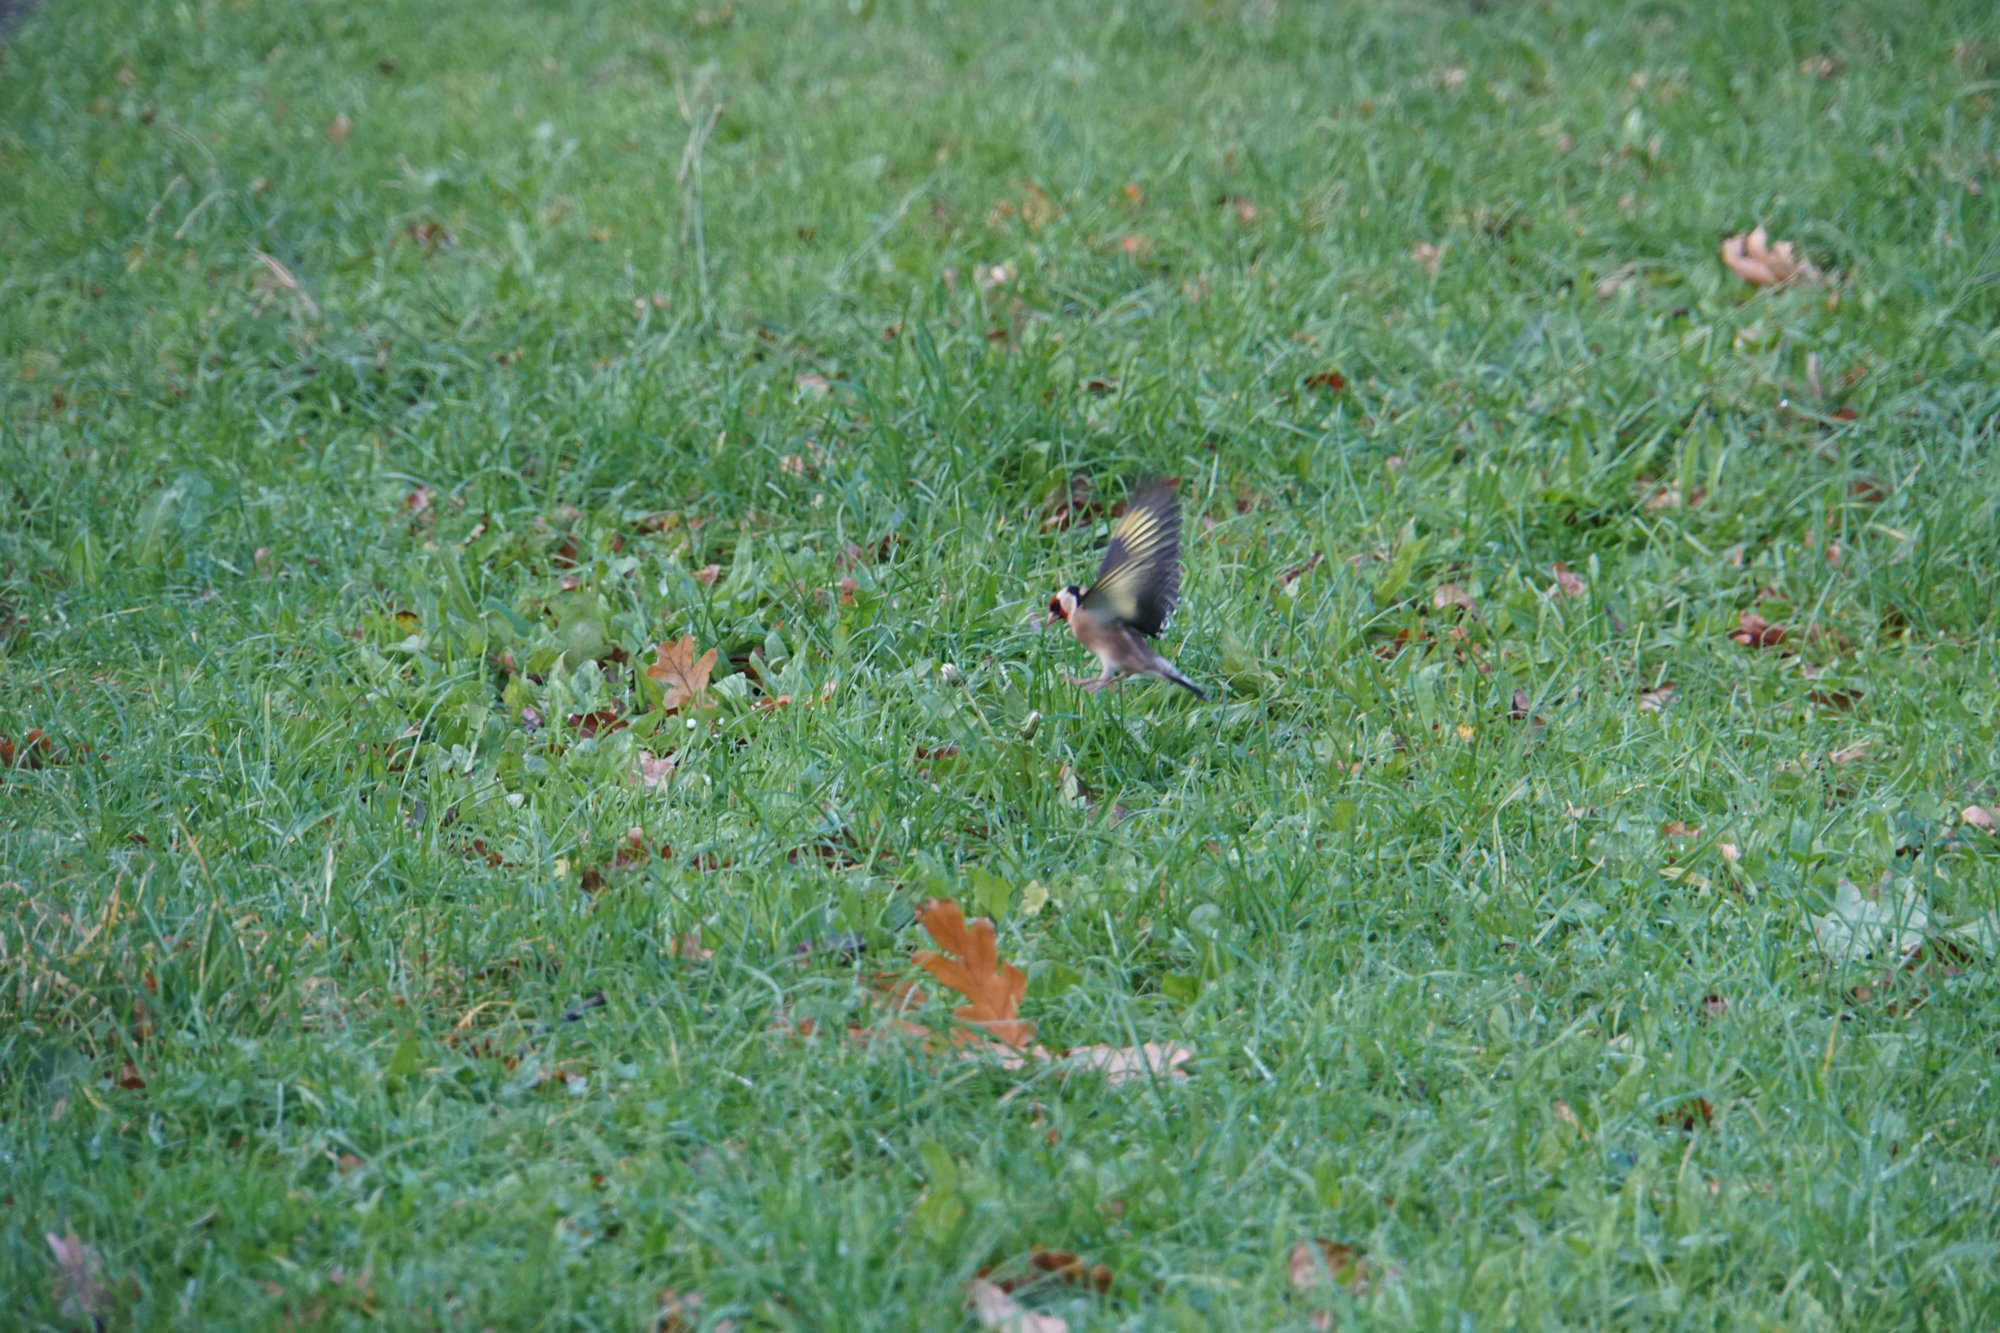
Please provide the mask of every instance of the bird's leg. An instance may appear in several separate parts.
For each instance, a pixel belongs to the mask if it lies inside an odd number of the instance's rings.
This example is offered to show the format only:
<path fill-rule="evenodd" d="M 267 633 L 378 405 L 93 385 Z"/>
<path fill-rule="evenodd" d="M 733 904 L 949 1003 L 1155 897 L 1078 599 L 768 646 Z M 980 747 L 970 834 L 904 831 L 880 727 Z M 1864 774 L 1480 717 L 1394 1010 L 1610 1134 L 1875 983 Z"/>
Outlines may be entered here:
<path fill-rule="evenodd" d="M 1108 668 L 1101 676 L 1093 677 L 1065 676 L 1066 682 L 1078 686 L 1087 692 L 1094 693 L 1099 692 L 1111 685 L 1118 683 L 1123 673 L 1115 668 Z"/>

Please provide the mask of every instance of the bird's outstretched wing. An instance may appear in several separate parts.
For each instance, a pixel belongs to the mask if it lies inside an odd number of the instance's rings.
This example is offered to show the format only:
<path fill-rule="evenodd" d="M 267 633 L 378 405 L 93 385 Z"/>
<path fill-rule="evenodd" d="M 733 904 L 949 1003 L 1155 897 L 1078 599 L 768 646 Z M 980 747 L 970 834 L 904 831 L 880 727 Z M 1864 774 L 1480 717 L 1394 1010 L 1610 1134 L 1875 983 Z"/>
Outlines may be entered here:
<path fill-rule="evenodd" d="M 1170 480 L 1146 483 L 1131 494 L 1092 586 L 1081 599 L 1080 606 L 1091 614 L 1120 622 L 1148 637 L 1158 637 L 1171 615 L 1178 597 L 1181 574 L 1179 560 L 1180 516 Z"/>

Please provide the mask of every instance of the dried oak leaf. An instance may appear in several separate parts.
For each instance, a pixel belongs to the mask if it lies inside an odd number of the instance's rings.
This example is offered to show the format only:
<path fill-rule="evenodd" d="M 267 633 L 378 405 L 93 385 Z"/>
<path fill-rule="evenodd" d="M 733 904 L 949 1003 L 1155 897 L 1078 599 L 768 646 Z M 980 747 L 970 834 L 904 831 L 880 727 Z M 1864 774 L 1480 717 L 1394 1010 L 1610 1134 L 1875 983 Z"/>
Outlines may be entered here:
<path fill-rule="evenodd" d="M 1116 1047 L 1093 1045 L 1071 1048 L 1064 1057 L 1070 1072 L 1102 1072 L 1108 1085 L 1115 1086 L 1129 1080 L 1152 1077 L 1170 1081 L 1184 1081 L 1190 1076 L 1180 1066 L 1192 1058 L 1193 1052 L 1185 1047 L 1168 1043 L 1148 1042 L 1136 1047 Z"/>
<path fill-rule="evenodd" d="M 1281 591 L 1292 587 L 1301 578 L 1323 562 L 1325 554 L 1321 551 L 1314 550 L 1307 560 L 1284 571 L 1280 576 L 1276 588 Z"/>
<path fill-rule="evenodd" d="M 661 685 L 663 691 L 662 708 L 670 713 L 686 707 L 700 708 L 707 703 L 707 688 L 718 653 L 713 647 L 696 658 L 692 635 L 684 635 L 672 644 L 662 643 L 656 644 L 656 661 L 645 669 L 647 675 Z"/>
<path fill-rule="evenodd" d="M 1068 1333 L 1069 1324 L 1060 1317 L 1023 1310 L 1005 1289 L 991 1282 L 976 1279 L 971 1285 L 971 1301 L 980 1326 L 986 1329 L 998 1329 L 1008 1333 Z"/>
<path fill-rule="evenodd" d="M 1454 606 L 1477 619 L 1479 612 L 1478 603 L 1454 583 L 1447 582 L 1438 586 L 1434 591 L 1431 600 L 1434 609 L 1441 610 Z"/>
<path fill-rule="evenodd" d="M 1750 232 L 1729 236 L 1722 241 L 1720 249 L 1722 261 L 1736 274 L 1757 286 L 1773 286 L 1789 283 L 1815 283 L 1822 277 L 1811 263 L 1797 256 L 1791 242 L 1769 243 L 1765 229 L 1760 226 Z"/>
<path fill-rule="evenodd" d="M 1711 1125 L 1714 1117 L 1713 1105 L 1705 1098 L 1691 1097 L 1661 1112 L 1657 1117 L 1658 1124 L 1676 1126 L 1686 1132 Z"/>
<path fill-rule="evenodd" d="M 1033 1042 L 1034 1024 L 1018 1018 L 1019 1005 L 1025 994 L 1027 979 L 1022 970 L 998 960 L 993 924 L 981 918 L 967 924 L 956 901 L 933 899 L 923 904 L 918 913 L 919 922 L 943 952 L 917 950 L 912 960 L 939 982 L 966 997 L 969 1002 L 953 1011 L 957 1018 L 999 1042 L 1019 1050 L 1027 1050 Z"/>
<path fill-rule="evenodd" d="M 1287 1266 L 1290 1283 L 1294 1291 L 1305 1291 L 1330 1285 L 1337 1286 L 1356 1296 L 1368 1295 L 1396 1276 L 1396 1267 L 1379 1260 L 1372 1261 L 1355 1247 L 1330 1240 L 1315 1238 L 1294 1243 L 1288 1253 Z"/>
<path fill-rule="evenodd" d="M 1026 1259 L 1026 1271 L 1009 1276 L 997 1275 L 997 1266 L 981 1269 L 979 1278 L 1009 1293 L 1041 1283 L 1048 1276 L 1079 1286 L 1088 1287 L 1102 1294 L 1108 1291 L 1113 1280 L 1112 1270 L 1104 1264 L 1087 1264 L 1073 1251 L 1048 1249 L 1039 1245 L 1032 1245 Z"/>
<path fill-rule="evenodd" d="M 62 1235 L 44 1233 L 58 1270 L 55 1288 L 61 1313 L 68 1318 L 82 1318 L 101 1328 L 113 1305 L 113 1293 L 107 1279 L 102 1258 L 96 1249 L 82 1242 L 71 1227 Z"/>
<path fill-rule="evenodd" d="M 1102 509 L 1094 494 L 1094 489 L 1088 475 L 1076 474 L 1065 483 L 1059 483 L 1045 500 L 1039 511 L 1041 516 L 1040 529 L 1043 533 L 1062 532 L 1077 524 L 1094 520 Z"/>
<path fill-rule="evenodd" d="M 1779 646 L 1785 641 L 1788 631 L 1783 627 L 1769 623 L 1756 613 L 1751 611 L 1739 612 L 1739 629 L 1730 632 L 1729 638 L 1740 645 L 1758 648 L 1770 648 Z"/>

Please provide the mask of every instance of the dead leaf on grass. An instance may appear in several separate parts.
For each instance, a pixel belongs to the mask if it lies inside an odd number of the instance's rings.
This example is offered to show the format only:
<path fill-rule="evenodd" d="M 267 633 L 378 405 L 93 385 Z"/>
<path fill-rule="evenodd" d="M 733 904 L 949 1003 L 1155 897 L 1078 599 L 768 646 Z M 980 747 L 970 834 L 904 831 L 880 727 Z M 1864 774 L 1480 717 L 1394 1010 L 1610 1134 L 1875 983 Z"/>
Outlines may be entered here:
<path fill-rule="evenodd" d="M 692 635 L 685 635 L 671 645 L 663 642 L 656 645 L 656 661 L 645 669 L 646 675 L 660 684 L 663 691 L 662 708 L 670 713 L 689 707 L 700 708 L 708 702 L 707 689 L 718 654 L 712 647 L 697 659 Z"/>
<path fill-rule="evenodd" d="M 641 751 L 636 755 L 633 775 L 644 789 L 653 789 L 666 785 L 676 770 L 676 760 L 673 755 L 657 756 L 645 751 Z"/>
<path fill-rule="evenodd" d="M 1677 691 L 1674 681 L 1667 681 L 1654 688 L 1641 691 L 1638 697 L 1638 706 L 1641 711 L 1658 712 L 1676 697 Z"/>
<path fill-rule="evenodd" d="M 1588 588 L 1585 581 L 1567 569 L 1563 562 L 1556 562 L 1551 568 L 1556 580 L 1556 585 L 1561 595 L 1572 598 L 1580 598 L 1586 595 Z"/>
<path fill-rule="evenodd" d="M 1295 1292 L 1336 1285 L 1355 1296 L 1366 1296 L 1379 1290 L 1400 1273 L 1393 1263 L 1370 1259 L 1355 1247 L 1325 1239 L 1297 1241 L 1288 1251 L 1287 1266 L 1290 1283 Z"/>
<path fill-rule="evenodd" d="M 1193 1052 L 1187 1048 L 1169 1043 L 1148 1042 L 1136 1047 L 1117 1047 L 1094 1045 L 1072 1048 L 1065 1057 L 1069 1073 L 1092 1072 L 1102 1073 L 1108 1085 L 1115 1086 L 1132 1079 L 1155 1078 L 1172 1081 L 1184 1081 L 1190 1076 L 1181 1066 L 1193 1057 Z"/>
<path fill-rule="evenodd" d="M 1439 269 L 1444 247 L 1434 244 L 1420 241 L 1413 244 L 1409 252 L 1410 260 L 1424 270 L 1427 275 L 1434 277 Z"/>
<path fill-rule="evenodd" d="M 1087 1287 L 1101 1294 L 1109 1290 L 1114 1276 L 1110 1268 L 1103 1264 L 1087 1264 L 1073 1251 L 1048 1249 L 1039 1245 L 1032 1245 L 1026 1258 L 1025 1271 L 1008 1276 L 1001 1276 L 997 1266 L 980 1270 L 979 1278 L 1009 1293 L 1055 1278 L 1080 1287 Z"/>
<path fill-rule="evenodd" d="M 1691 1097 L 1659 1113 L 1657 1120 L 1661 1125 L 1673 1125 L 1687 1132 L 1712 1124 L 1714 1113 L 1712 1104 L 1705 1098 Z"/>
<path fill-rule="evenodd" d="M 102 1257 L 95 1248 L 83 1243 L 71 1227 L 62 1235 L 45 1232 L 45 1239 L 53 1255 L 58 1271 L 55 1289 L 61 1313 L 67 1317 L 87 1319 L 101 1329 L 113 1306 L 113 1294 L 108 1282 Z"/>
<path fill-rule="evenodd" d="M 1432 597 L 1432 605 L 1434 609 L 1442 610 L 1454 606 L 1475 618 L 1480 614 L 1477 602 L 1454 583 L 1447 582 L 1438 586 L 1434 591 Z"/>
<path fill-rule="evenodd" d="M 700 1328 L 710 1328 L 715 1333 L 732 1333 L 737 1327 L 735 1320 L 723 1319 L 711 1324 L 704 1324 L 705 1298 L 698 1292 L 682 1292 L 666 1289 L 659 1293 L 656 1310 L 649 1327 L 651 1333 L 691 1333 Z"/>
<path fill-rule="evenodd" d="M 1996 820 L 1994 811 L 1977 805 L 1967 805 L 1960 814 L 1962 822 L 1972 827 L 1991 833 L 1995 831 Z"/>
<path fill-rule="evenodd" d="M 1722 262 L 1739 276 L 1757 286 L 1775 286 L 1787 283 L 1809 284 L 1819 281 L 1821 276 L 1811 263 L 1798 257 L 1791 242 L 1785 241 L 1770 245 L 1765 227 L 1759 226 L 1750 232 L 1729 236 L 1722 241 L 1720 249 Z"/>
<path fill-rule="evenodd" d="M 1836 765 L 1843 765 L 1858 761 L 1867 755 L 1871 742 L 1861 741 L 1831 753 L 1828 760 Z"/>
<path fill-rule="evenodd" d="M 347 143 L 351 134 L 352 123 L 346 112 L 341 112 L 325 127 L 325 134 L 328 140 L 337 146 L 342 146 Z"/>
<path fill-rule="evenodd" d="M 1681 820 L 1673 820 L 1662 825 L 1660 829 L 1661 836 L 1672 839 L 1686 839 L 1697 837 L 1700 833 L 1700 827 L 1691 827 Z"/>
<path fill-rule="evenodd" d="M 967 923 L 957 902 L 936 898 L 925 903 L 918 912 L 919 922 L 944 953 L 919 949 L 912 960 L 942 984 L 966 997 L 969 1002 L 953 1011 L 961 1021 L 1008 1046 L 1025 1051 L 1033 1042 L 1034 1024 L 1018 1018 L 1019 1005 L 1025 994 L 1027 977 L 1019 968 L 999 961 L 992 922 L 983 918 Z"/>
<path fill-rule="evenodd" d="M 981 1328 L 1001 1330 L 1005 1333 L 1068 1333 L 1069 1324 L 1060 1317 L 1023 1310 L 1010 1294 L 996 1283 L 976 1279 L 971 1285 L 971 1302 Z"/>
<path fill-rule="evenodd" d="M 1784 643 L 1789 632 L 1783 627 L 1769 623 L 1754 611 L 1741 611 L 1739 615 L 1739 628 L 1730 632 L 1728 637 L 1740 645 L 1757 648 L 1774 648 Z"/>
<path fill-rule="evenodd" d="M 1324 553 L 1315 549 L 1310 555 L 1307 560 L 1284 571 L 1280 576 L 1276 586 L 1279 591 L 1290 589 L 1306 574 L 1310 572 L 1324 561 Z"/>

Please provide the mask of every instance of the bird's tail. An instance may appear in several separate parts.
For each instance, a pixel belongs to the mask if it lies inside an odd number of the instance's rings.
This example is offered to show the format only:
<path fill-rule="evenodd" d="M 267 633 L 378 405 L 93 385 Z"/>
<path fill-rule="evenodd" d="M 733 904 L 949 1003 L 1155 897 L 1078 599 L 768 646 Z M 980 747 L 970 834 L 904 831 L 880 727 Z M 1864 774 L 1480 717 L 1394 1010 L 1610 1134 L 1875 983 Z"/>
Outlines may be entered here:
<path fill-rule="evenodd" d="M 1168 681 L 1189 691 L 1204 702 L 1210 701 L 1210 696 L 1201 688 L 1169 664 L 1162 663 L 1161 675 Z"/>

